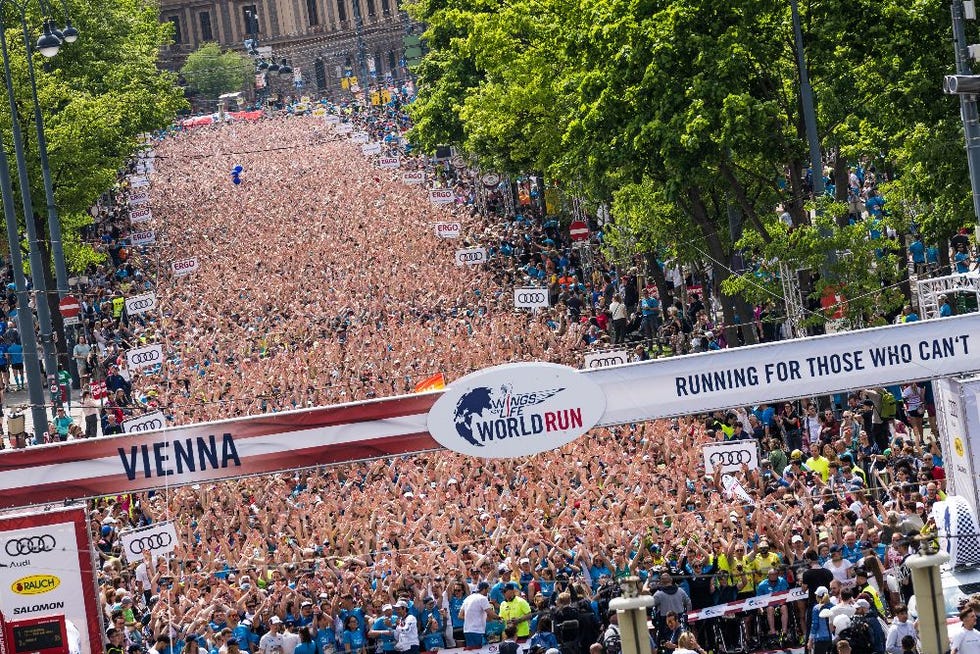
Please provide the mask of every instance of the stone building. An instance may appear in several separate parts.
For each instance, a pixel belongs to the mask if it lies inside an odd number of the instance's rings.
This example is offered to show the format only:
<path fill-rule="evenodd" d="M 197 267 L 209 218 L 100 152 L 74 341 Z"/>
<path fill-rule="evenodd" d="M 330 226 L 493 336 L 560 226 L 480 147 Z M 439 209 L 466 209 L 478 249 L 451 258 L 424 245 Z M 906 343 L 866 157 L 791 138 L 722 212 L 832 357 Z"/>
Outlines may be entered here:
<path fill-rule="evenodd" d="M 405 12 L 400 10 L 396 0 L 160 0 L 161 20 L 173 23 L 175 44 L 163 56 L 163 66 L 176 71 L 190 53 L 204 42 L 215 41 L 227 48 L 245 51 L 245 41 L 255 35 L 261 52 L 277 61 L 286 58 L 306 93 L 320 92 L 338 97 L 345 93 L 344 78 L 367 76 L 369 85 L 378 80 L 402 81 L 408 73 L 404 65 L 404 37 L 413 29 Z M 270 78 L 271 90 L 295 94 L 293 79 Z"/>

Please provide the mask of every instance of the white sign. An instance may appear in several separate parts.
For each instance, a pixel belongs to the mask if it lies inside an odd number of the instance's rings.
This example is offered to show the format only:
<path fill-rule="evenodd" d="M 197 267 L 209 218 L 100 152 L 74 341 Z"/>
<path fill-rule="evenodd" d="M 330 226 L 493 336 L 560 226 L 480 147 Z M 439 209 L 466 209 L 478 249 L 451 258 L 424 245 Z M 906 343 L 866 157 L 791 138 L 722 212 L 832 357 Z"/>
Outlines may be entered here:
<path fill-rule="evenodd" d="M 625 350 L 594 352 L 586 354 L 584 358 L 584 367 L 588 369 L 603 368 L 613 366 L 621 365 L 629 362 L 629 353 Z"/>
<path fill-rule="evenodd" d="M 145 176 L 137 175 L 131 175 L 128 179 L 131 188 L 144 188 L 149 186 L 149 180 Z"/>
<path fill-rule="evenodd" d="M 172 521 L 155 523 L 140 529 L 120 533 L 120 541 L 125 559 L 130 563 L 142 560 L 144 550 L 150 552 L 153 562 L 159 556 L 173 552 L 178 542 L 176 531 Z"/>
<path fill-rule="evenodd" d="M 173 274 L 175 277 L 182 276 L 196 272 L 199 268 L 199 263 L 196 257 L 173 261 L 171 265 Z"/>
<path fill-rule="evenodd" d="M 133 316 L 153 311 L 157 306 L 155 294 L 151 292 L 130 297 L 125 299 L 125 307 L 127 315 Z"/>
<path fill-rule="evenodd" d="M 452 189 L 444 188 L 429 189 L 429 197 L 430 203 L 437 205 L 444 204 L 450 204 L 455 202 L 455 194 Z"/>
<path fill-rule="evenodd" d="M 454 382 L 436 402 L 428 413 L 427 424 L 429 432 L 444 447 L 457 452 L 483 458 L 510 458 L 526 456 L 558 448 L 576 439 L 596 424 L 606 407 L 603 390 L 572 368 L 551 363 L 520 363 L 499 366 L 476 372 Z"/>
<path fill-rule="evenodd" d="M 75 517 L 81 522 L 80 529 L 69 515 L 46 515 L 37 512 L 32 516 L 15 516 L 4 520 L 0 528 L 0 605 L 8 622 L 63 615 L 78 627 L 83 652 L 100 651 L 102 642 L 91 643 L 91 630 L 87 628 L 90 618 L 98 623 L 99 614 L 87 615 L 88 595 L 94 591 L 92 570 L 84 571 L 80 559 L 92 557 L 88 540 L 84 535 L 87 527 L 84 515 Z"/>
<path fill-rule="evenodd" d="M 144 190 L 145 191 L 134 191 L 128 196 L 127 201 L 129 206 L 140 206 L 149 203 L 149 196 L 148 192 Z"/>
<path fill-rule="evenodd" d="M 609 400 L 602 424 L 622 424 L 672 416 L 687 415 L 735 406 L 750 406 L 758 403 L 831 394 L 842 390 L 881 387 L 912 380 L 934 379 L 980 370 L 980 314 L 966 314 L 940 320 L 926 321 L 721 350 L 595 370 L 588 373 L 603 387 Z"/>
<path fill-rule="evenodd" d="M 514 304 L 515 308 L 526 308 L 530 309 L 547 308 L 550 306 L 548 290 L 546 288 L 524 287 L 514 288 Z"/>
<path fill-rule="evenodd" d="M 980 445 L 976 439 L 980 433 L 980 408 L 977 403 L 980 390 L 980 379 L 974 378 L 965 380 L 950 378 L 934 381 L 936 415 L 939 425 L 938 434 L 943 453 L 947 480 L 947 493 L 964 498 L 972 507 L 976 516 L 980 500 L 976 479 L 980 466 Z"/>
<path fill-rule="evenodd" d="M 149 245 L 155 243 L 155 232 L 152 230 L 145 230 L 147 231 L 131 232 L 130 235 L 130 241 L 133 246 L 140 246 Z"/>
<path fill-rule="evenodd" d="M 742 464 L 747 465 L 750 470 L 758 469 L 759 463 L 757 445 L 753 439 L 745 439 L 724 442 L 706 443 L 702 449 L 706 474 L 713 474 L 717 470 L 726 473 L 741 470 Z"/>
<path fill-rule="evenodd" d="M 457 266 L 470 265 L 478 265 L 487 262 L 487 252 L 485 248 L 479 247 L 459 249 L 455 254 L 455 262 Z"/>
<path fill-rule="evenodd" d="M 146 223 L 152 219 L 152 213 L 150 207 L 143 207 L 131 210 L 129 214 L 131 223 L 136 224 Z"/>
<path fill-rule="evenodd" d="M 159 411 L 146 414 L 127 420 L 122 423 L 123 433 L 133 433 L 163 430 L 166 426 L 166 419 L 163 413 Z"/>
<path fill-rule="evenodd" d="M 370 142 L 372 143 L 367 143 L 361 146 L 361 150 L 363 155 L 368 156 L 380 154 L 382 150 L 382 144 L 379 142 Z"/>
<path fill-rule="evenodd" d="M 130 371 L 137 371 L 146 368 L 162 365 L 164 357 L 162 344 L 154 344 L 152 345 L 131 349 L 126 352 L 127 365 Z"/>
<path fill-rule="evenodd" d="M 369 135 L 365 132 L 359 131 L 357 132 L 353 132 L 350 137 L 351 142 L 358 144 L 366 144 L 369 140 Z"/>
<path fill-rule="evenodd" d="M 334 132 L 339 135 L 346 135 L 351 134 L 353 130 L 353 126 L 348 123 L 339 123 L 334 126 Z"/>
<path fill-rule="evenodd" d="M 63 325 L 67 326 L 80 325 L 80 317 L 77 315 L 73 316 L 63 317 Z"/>
<path fill-rule="evenodd" d="M 380 157 L 377 163 L 378 167 L 382 169 L 396 169 L 400 167 L 400 156 L 394 156 L 392 157 Z"/>
<path fill-rule="evenodd" d="M 440 238 L 458 238 L 461 234 L 461 224 L 457 222 L 440 222 L 435 224 L 435 235 Z"/>
<path fill-rule="evenodd" d="M 423 183 L 425 179 L 425 175 L 424 171 L 410 171 L 402 173 L 402 182 L 410 185 L 414 185 Z"/>
<path fill-rule="evenodd" d="M 340 117 L 336 115 L 332 114 L 328 114 L 324 116 L 324 121 L 326 124 L 335 126 L 340 124 Z"/>

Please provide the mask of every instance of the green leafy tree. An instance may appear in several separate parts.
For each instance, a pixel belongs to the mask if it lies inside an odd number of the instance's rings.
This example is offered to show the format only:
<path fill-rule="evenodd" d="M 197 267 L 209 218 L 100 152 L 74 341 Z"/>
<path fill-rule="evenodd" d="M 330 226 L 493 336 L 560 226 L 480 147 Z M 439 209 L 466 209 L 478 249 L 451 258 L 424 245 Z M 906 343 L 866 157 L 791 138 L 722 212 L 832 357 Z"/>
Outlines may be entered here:
<path fill-rule="evenodd" d="M 236 92 L 242 90 L 253 67 L 251 61 L 240 53 L 231 50 L 222 52 L 218 43 L 206 43 L 190 54 L 180 72 L 192 90 L 210 100 L 216 100 L 221 94 Z"/>

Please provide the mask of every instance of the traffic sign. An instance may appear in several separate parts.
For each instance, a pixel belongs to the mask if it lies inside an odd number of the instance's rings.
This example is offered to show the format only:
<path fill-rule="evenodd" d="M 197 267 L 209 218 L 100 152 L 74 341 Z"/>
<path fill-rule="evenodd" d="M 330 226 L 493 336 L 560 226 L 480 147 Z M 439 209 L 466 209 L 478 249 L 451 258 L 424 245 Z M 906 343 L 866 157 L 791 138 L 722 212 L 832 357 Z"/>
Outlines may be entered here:
<path fill-rule="evenodd" d="M 570 224 L 569 233 L 572 241 L 585 241 L 589 239 L 590 234 L 588 226 L 584 221 L 574 221 Z"/>
<path fill-rule="evenodd" d="M 59 311 L 64 318 L 76 318 L 79 316 L 81 307 L 76 297 L 69 295 L 67 295 L 59 301 Z"/>

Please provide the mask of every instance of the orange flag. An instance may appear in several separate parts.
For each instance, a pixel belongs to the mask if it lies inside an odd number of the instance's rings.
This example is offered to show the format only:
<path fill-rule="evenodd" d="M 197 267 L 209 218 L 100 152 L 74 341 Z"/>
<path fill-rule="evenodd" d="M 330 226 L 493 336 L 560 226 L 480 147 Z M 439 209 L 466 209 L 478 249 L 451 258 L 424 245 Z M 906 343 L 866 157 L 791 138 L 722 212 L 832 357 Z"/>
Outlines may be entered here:
<path fill-rule="evenodd" d="M 414 388 L 414 392 L 418 393 L 435 390 L 440 390 L 445 388 L 445 381 L 443 373 L 439 372 L 418 382 Z"/>

